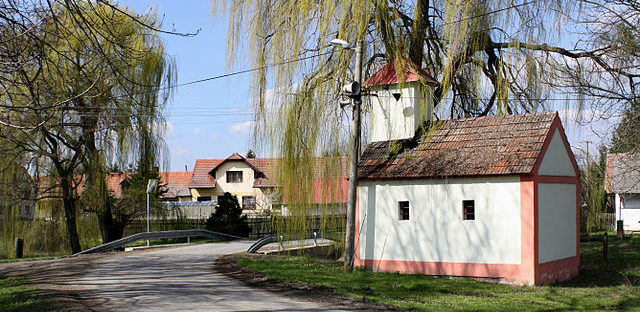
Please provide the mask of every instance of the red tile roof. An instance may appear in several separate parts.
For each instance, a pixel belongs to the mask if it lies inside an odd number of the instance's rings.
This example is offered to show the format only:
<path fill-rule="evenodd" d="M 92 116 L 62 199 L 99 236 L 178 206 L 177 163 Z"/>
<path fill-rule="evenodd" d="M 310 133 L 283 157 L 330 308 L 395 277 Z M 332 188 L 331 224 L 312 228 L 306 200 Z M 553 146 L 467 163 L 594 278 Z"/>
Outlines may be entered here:
<path fill-rule="evenodd" d="M 215 187 L 215 180 L 210 173 L 223 162 L 233 157 L 237 160 L 244 160 L 264 175 L 255 179 L 253 187 L 259 188 L 266 187 L 277 187 L 282 185 L 278 181 L 279 160 L 276 158 L 243 158 L 238 158 L 235 154 L 225 159 L 202 159 L 196 160 L 193 175 L 189 184 L 189 188 L 211 188 Z M 314 177 L 312 183 L 313 192 L 312 203 L 342 202 L 346 201 L 347 195 L 348 158 L 343 156 L 340 160 L 340 168 L 335 169 L 337 173 L 326 172 L 334 170 L 334 168 L 326 168 L 332 162 L 322 161 L 324 158 L 315 158 L 314 165 Z M 329 183 L 324 183 L 327 181 L 325 177 L 338 177 L 339 181 L 329 181 Z"/>
<path fill-rule="evenodd" d="M 342 177 L 346 179 L 348 176 L 348 157 L 340 157 L 339 161 L 339 168 L 331 168 L 335 163 L 328 161 L 324 158 L 314 158 L 313 177 L 315 178 L 330 177 Z M 277 159 L 274 158 L 270 159 L 255 159 L 262 162 L 259 167 L 263 169 L 264 177 L 256 179 L 254 183 L 254 187 L 274 187 L 282 185 L 277 181 L 278 177 L 279 164 Z"/>
<path fill-rule="evenodd" d="M 347 172 L 344 178 L 334 179 L 330 179 L 314 178 L 312 182 L 312 203 L 316 204 L 323 203 L 328 203 L 347 202 L 348 198 L 348 180 L 346 176 L 348 174 Z"/>
<path fill-rule="evenodd" d="M 194 166 L 193 173 L 192 177 L 188 186 L 190 188 L 210 188 L 215 187 L 215 180 L 213 176 L 209 174 L 211 170 L 219 165 L 225 159 L 197 159 Z"/>
<path fill-rule="evenodd" d="M 358 176 L 362 179 L 431 178 L 440 177 L 523 174 L 531 173 L 543 147 L 544 142 L 555 119 L 559 118 L 555 112 L 537 114 L 483 117 L 440 121 L 424 139 L 415 140 L 411 139 L 377 142 L 369 144 L 364 151 L 358 166 Z"/>
<path fill-rule="evenodd" d="M 163 196 L 165 198 L 174 198 L 178 196 L 182 192 L 189 192 L 189 184 L 193 175 L 193 172 L 162 172 L 160 174 L 161 184 L 165 184 L 167 191 Z"/>
<path fill-rule="evenodd" d="M 112 195 L 117 198 L 120 198 L 122 195 L 122 187 L 121 183 L 132 173 L 110 173 L 107 177 L 107 185 L 108 189 L 112 191 Z"/>
<path fill-rule="evenodd" d="M 389 62 L 389 63 L 364 82 L 362 86 L 374 86 L 398 83 L 399 79 L 395 67 L 395 62 Z M 404 74 L 404 82 L 420 81 L 421 80 L 427 84 L 436 85 L 440 83 L 438 81 L 414 63 L 405 59 Z"/>

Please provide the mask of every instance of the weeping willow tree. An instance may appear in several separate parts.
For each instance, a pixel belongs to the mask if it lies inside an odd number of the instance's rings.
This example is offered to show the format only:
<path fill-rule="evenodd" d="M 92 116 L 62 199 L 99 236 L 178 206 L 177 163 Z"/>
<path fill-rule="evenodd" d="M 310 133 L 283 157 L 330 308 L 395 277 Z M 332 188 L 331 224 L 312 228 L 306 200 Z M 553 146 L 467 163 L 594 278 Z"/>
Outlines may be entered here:
<path fill-rule="evenodd" d="M 352 43 L 365 40 L 364 77 L 370 76 L 385 63 L 394 62 L 401 82 L 406 58 L 422 68 L 441 82 L 432 92 L 424 92 L 422 102 L 434 106 L 421 112 L 437 112 L 435 118 L 452 118 L 533 112 L 543 108 L 549 90 L 541 78 L 554 69 L 546 61 L 565 50 L 549 44 L 558 41 L 564 18 L 573 7 L 572 1 L 447 0 L 388 1 L 376 0 L 327 1 L 287 0 L 249 1 L 212 0 L 212 16 L 227 13 L 229 18 L 227 67 L 235 66 L 240 58 L 259 70 L 253 76 L 254 103 L 256 114 L 254 137 L 258 146 L 279 159 L 277 173 L 283 195 L 292 216 L 277 229 L 287 233 L 303 233 L 309 228 L 305 218 L 318 190 L 314 184 L 321 175 L 322 186 L 320 192 L 335 192 L 340 189 L 334 177 L 347 175 L 340 163 L 347 149 L 347 121 L 351 116 L 337 106 L 338 86 L 353 78 L 352 60 L 353 52 L 346 50 L 334 50 L 328 44 L 331 39 L 340 38 Z M 432 116 L 420 116 L 424 121 Z M 365 100 L 365 114 L 368 108 Z"/>
<path fill-rule="evenodd" d="M 113 212 L 110 208 L 106 181 L 107 169 L 112 163 L 126 164 L 136 162 L 138 171 L 148 173 L 161 161 L 163 124 L 162 111 L 171 94 L 171 85 L 175 78 L 172 60 L 165 55 L 156 30 L 158 23 L 154 15 L 138 16 L 107 2 L 77 2 L 73 1 L 33 3 L 26 4 L 19 1 L 9 1 L 0 17 L 0 24 L 4 37 L 0 47 L 4 62 L 0 73 L 2 113 L 1 123 L 4 130 L 13 133 L 7 140 L 15 153 L 25 155 L 36 178 L 44 176 L 53 181 L 48 184 L 47 200 L 55 199 L 62 202 L 70 249 L 74 253 L 81 251 L 77 225 L 80 195 L 85 203 L 84 210 L 96 213 L 100 221 L 103 240 L 108 241 L 113 235 Z"/>

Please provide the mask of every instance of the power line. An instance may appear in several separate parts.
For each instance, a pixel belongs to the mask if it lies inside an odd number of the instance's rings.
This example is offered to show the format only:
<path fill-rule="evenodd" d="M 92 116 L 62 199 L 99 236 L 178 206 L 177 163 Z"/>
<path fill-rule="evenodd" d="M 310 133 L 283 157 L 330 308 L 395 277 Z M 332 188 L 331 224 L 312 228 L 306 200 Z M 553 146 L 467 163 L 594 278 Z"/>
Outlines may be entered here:
<path fill-rule="evenodd" d="M 333 53 L 333 51 L 329 51 L 300 58 L 266 65 L 259 67 L 252 68 L 234 72 L 219 75 L 201 79 L 178 84 L 169 86 L 159 87 L 152 91 L 145 91 L 119 96 L 124 97 L 158 91 L 178 88 L 178 87 L 190 85 L 229 77 L 248 73 L 269 68 L 275 67 L 297 62 L 302 61 L 321 56 L 326 55 Z"/>
<path fill-rule="evenodd" d="M 487 12 L 458 20 L 446 23 L 443 23 L 443 26 L 459 23 L 464 21 L 482 17 L 501 12 L 527 5 L 532 4 L 537 1 L 530 1 L 528 2 L 527 2 L 502 8 L 494 10 L 494 11 Z"/>

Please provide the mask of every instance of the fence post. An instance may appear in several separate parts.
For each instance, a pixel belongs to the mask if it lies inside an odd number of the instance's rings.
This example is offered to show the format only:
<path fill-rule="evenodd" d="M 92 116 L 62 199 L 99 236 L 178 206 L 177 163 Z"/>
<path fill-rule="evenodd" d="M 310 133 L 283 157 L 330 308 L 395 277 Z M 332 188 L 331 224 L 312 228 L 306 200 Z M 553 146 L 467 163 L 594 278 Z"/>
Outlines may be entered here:
<path fill-rule="evenodd" d="M 617 228 L 617 235 L 620 239 L 624 239 L 624 233 L 623 224 L 623 220 L 617 220 L 616 224 Z"/>
<path fill-rule="evenodd" d="M 23 252 L 24 242 L 22 238 L 17 238 L 15 242 L 15 258 L 22 258 L 23 256 Z"/>
<path fill-rule="evenodd" d="M 608 237 L 607 232 L 604 232 L 603 239 L 603 262 L 604 266 L 607 266 L 608 258 Z"/>

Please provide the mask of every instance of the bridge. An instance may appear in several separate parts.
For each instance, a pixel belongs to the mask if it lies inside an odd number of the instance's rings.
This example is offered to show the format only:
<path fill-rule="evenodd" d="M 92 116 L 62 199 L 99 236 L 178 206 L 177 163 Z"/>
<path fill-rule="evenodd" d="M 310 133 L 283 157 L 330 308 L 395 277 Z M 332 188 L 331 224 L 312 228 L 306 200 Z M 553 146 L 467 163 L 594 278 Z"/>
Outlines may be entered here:
<path fill-rule="evenodd" d="M 75 254 L 74 255 L 97 253 L 110 251 L 116 249 L 125 247 L 125 246 L 138 241 L 164 239 L 190 238 L 193 237 L 207 237 L 227 241 L 239 239 L 243 239 L 242 237 L 201 229 L 192 229 L 190 230 L 176 230 L 166 231 L 144 232 L 138 233 L 110 242 L 91 248 L 85 250 Z"/>

